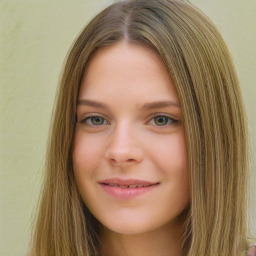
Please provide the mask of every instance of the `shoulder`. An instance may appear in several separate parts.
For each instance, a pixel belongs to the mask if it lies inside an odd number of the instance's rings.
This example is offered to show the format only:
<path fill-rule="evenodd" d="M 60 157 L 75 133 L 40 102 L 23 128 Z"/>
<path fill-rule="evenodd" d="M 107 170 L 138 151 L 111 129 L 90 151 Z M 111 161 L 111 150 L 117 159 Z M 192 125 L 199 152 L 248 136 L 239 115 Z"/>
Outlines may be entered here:
<path fill-rule="evenodd" d="M 250 244 L 247 249 L 243 254 L 242 256 L 256 256 L 256 243 L 252 244 Z"/>

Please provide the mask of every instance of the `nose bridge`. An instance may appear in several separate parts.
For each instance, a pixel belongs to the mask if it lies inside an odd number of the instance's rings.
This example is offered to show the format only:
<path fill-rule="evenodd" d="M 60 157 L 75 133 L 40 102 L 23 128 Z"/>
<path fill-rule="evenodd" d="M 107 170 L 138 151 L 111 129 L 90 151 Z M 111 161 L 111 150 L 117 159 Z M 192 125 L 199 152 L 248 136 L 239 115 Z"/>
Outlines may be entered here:
<path fill-rule="evenodd" d="M 112 162 L 112 163 L 119 164 L 129 164 L 137 162 L 140 162 L 142 159 L 142 150 L 141 145 L 139 141 L 138 134 L 136 127 L 135 127 L 131 125 L 126 122 L 123 122 L 123 123 L 116 126 L 112 131 L 109 142 L 108 147 L 106 151 L 106 158 Z"/>

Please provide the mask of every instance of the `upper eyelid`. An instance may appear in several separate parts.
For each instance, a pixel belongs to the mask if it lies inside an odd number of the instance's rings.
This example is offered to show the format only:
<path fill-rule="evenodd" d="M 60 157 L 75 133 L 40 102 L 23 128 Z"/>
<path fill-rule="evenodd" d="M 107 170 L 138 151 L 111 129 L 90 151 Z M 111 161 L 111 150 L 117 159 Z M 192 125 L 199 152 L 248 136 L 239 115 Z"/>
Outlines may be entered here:
<path fill-rule="evenodd" d="M 97 128 L 108 125 L 112 124 L 107 120 L 107 119 L 99 115 L 89 115 L 85 117 L 78 121 L 77 121 L 80 125 L 84 126 L 88 126 L 92 127 Z M 103 122 L 105 123 L 97 125 L 92 124 L 88 124 L 88 119 L 90 119 L 94 117 L 99 117 L 103 119 L 104 120 Z M 92 123 L 92 120 L 91 121 Z"/>
<path fill-rule="evenodd" d="M 178 119 L 174 116 L 170 114 L 164 113 L 153 113 L 155 114 L 151 114 L 148 118 L 148 120 L 150 120 L 156 117 L 163 116 L 177 121 Z"/>
<path fill-rule="evenodd" d="M 85 118 L 86 119 L 81 120 L 81 122 L 86 121 L 89 119 L 90 119 L 94 117 L 101 118 L 103 119 L 103 124 L 97 125 L 95 126 L 109 125 L 110 123 L 108 120 L 103 117 L 99 116 L 89 116 Z"/>
<path fill-rule="evenodd" d="M 148 120 L 150 121 L 146 122 L 149 123 L 155 120 L 154 119 L 154 118 L 159 117 L 164 117 L 168 119 L 168 123 L 169 121 L 171 122 L 167 124 L 162 126 L 163 127 L 168 125 L 169 124 L 170 125 L 179 121 L 169 116 L 161 115 L 157 115 L 159 116 L 156 116 Z M 158 126 L 157 124 L 156 126 Z"/>
<path fill-rule="evenodd" d="M 77 121 L 80 122 L 88 118 L 93 117 L 100 117 L 104 119 L 109 122 L 110 122 L 108 118 L 104 115 L 99 113 L 85 113 L 87 114 L 82 114 L 80 118 L 79 119 L 77 114 Z"/>

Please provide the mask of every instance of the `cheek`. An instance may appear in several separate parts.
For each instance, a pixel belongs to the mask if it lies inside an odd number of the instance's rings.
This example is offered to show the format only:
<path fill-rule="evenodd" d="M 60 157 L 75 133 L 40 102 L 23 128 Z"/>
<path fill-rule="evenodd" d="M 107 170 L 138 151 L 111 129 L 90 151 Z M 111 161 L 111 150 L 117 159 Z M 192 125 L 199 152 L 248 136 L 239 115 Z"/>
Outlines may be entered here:
<path fill-rule="evenodd" d="M 168 193 L 163 196 L 164 201 L 168 199 L 165 196 L 174 200 L 173 205 L 181 204 L 182 208 L 182 205 L 187 203 L 190 197 L 189 188 L 189 174 L 188 161 L 186 145 L 183 132 L 182 130 L 174 134 L 154 142 L 155 147 L 153 149 L 151 146 L 150 157 L 153 163 L 162 174 L 164 178 L 165 182 L 164 182 L 167 186 Z"/>
<path fill-rule="evenodd" d="M 85 202 L 88 200 L 87 195 L 90 195 L 90 191 L 92 190 L 93 182 L 97 173 L 100 168 L 99 167 L 101 163 L 101 158 L 102 160 L 104 155 L 103 152 L 103 144 L 101 139 L 97 139 L 91 134 L 85 134 L 84 132 L 77 129 L 75 133 L 74 139 L 73 150 L 72 154 L 73 166 L 76 181 L 79 190 L 82 197 Z"/>
<path fill-rule="evenodd" d="M 104 155 L 104 146 L 101 139 L 97 138 L 93 138 L 96 136 L 85 134 L 80 131 L 76 131 L 74 139 L 73 154 L 72 152 L 73 163 L 75 171 L 76 172 L 87 171 L 94 170 L 99 164 L 100 159 L 102 159 Z"/>
<path fill-rule="evenodd" d="M 154 145 L 154 147 L 149 147 L 150 151 L 150 156 L 153 160 L 161 169 L 167 175 L 172 173 L 178 176 L 181 175 L 188 174 L 188 163 L 186 145 L 184 137 L 183 130 L 181 130 L 168 137 L 164 137 L 153 142 L 151 145 Z"/>

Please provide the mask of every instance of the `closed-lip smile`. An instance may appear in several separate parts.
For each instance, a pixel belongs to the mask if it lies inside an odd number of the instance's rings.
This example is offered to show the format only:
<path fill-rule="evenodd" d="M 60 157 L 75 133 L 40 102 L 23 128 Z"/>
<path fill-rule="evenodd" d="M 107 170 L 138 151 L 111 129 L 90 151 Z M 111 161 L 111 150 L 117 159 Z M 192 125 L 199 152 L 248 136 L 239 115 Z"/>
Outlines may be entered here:
<path fill-rule="evenodd" d="M 99 182 L 99 183 L 104 190 L 108 194 L 115 198 L 123 200 L 132 199 L 149 191 L 156 187 L 161 183 L 157 182 L 152 182 L 143 180 L 133 179 L 132 179 L 131 179 L 109 178 L 111 179 L 105 179 Z"/>

